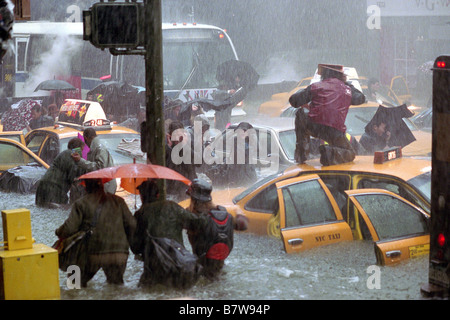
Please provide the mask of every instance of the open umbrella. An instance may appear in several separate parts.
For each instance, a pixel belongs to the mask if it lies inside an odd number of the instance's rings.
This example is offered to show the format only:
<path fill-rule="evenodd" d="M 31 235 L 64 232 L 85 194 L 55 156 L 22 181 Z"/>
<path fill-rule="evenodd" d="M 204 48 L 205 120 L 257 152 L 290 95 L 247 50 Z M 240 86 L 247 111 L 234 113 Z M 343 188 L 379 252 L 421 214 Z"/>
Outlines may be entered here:
<path fill-rule="evenodd" d="M 243 61 L 237 60 L 229 60 L 217 66 L 216 78 L 219 82 L 223 82 L 228 83 L 232 88 L 234 85 L 236 77 L 240 77 L 240 86 L 244 87 L 247 91 L 251 90 L 255 88 L 259 79 L 259 75 L 253 67 L 248 63 Z"/>
<path fill-rule="evenodd" d="M 151 164 L 131 163 L 124 165 L 106 168 L 90 172 L 79 177 L 79 180 L 88 179 L 102 179 L 103 183 L 107 182 L 113 179 L 121 178 L 121 186 L 127 191 L 134 194 L 139 194 L 139 190 L 137 188 L 141 183 L 148 179 L 159 179 L 176 180 L 181 181 L 187 185 L 190 185 L 191 181 L 177 172 L 169 168 L 162 166 Z"/>
<path fill-rule="evenodd" d="M 365 130 L 366 132 L 370 132 L 371 128 L 380 120 L 386 124 L 386 128 L 392 133 L 390 138 L 389 145 L 394 146 L 400 146 L 403 148 L 416 140 L 410 129 L 402 119 L 405 118 L 409 118 L 414 115 L 407 107 L 404 103 L 403 105 L 395 107 L 390 107 L 390 108 L 380 105 L 377 110 L 375 114 L 368 124 L 366 125 Z"/>
<path fill-rule="evenodd" d="M 72 90 L 76 90 L 76 88 L 69 83 L 62 80 L 52 79 L 50 80 L 46 80 L 42 82 L 36 87 L 35 92 L 39 90 L 51 91 L 54 90 L 59 91 Z"/>
<path fill-rule="evenodd" d="M 92 95 L 102 106 L 106 114 L 111 114 L 117 116 L 127 116 L 130 114 L 138 114 L 141 95 L 139 95 L 139 89 L 122 81 L 107 81 L 101 83 L 88 92 L 87 96 Z"/>

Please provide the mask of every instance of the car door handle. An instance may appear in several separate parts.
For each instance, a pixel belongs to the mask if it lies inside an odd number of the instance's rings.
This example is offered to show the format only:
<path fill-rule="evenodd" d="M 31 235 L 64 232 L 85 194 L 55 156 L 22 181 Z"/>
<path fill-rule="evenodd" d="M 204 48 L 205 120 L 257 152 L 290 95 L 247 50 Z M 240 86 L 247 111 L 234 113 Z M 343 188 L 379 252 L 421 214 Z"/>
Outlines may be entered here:
<path fill-rule="evenodd" d="M 293 246 L 300 245 L 302 244 L 304 240 L 300 238 L 296 238 L 294 239 L 289 239 L 288 241 L 289 245 Z"/>
<path fill-rule="evenodd" d="M 386 252 L 386 257 L 391 258 L 397 258 L 401 256 L 401 251 L 399 250 L 392 250 L 394 251 L 390 251 Z"/>

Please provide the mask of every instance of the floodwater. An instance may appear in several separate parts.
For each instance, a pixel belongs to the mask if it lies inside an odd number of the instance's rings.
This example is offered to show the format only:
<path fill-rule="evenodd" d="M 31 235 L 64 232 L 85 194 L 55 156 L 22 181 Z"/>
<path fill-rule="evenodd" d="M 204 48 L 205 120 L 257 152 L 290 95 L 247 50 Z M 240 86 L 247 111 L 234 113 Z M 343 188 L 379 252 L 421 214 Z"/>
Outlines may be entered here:
<path fill-rule="evenodd" d="M 142 262 L 134 259 L 134 255 L 130 252 L 127 269 L 124 275 L 125 284 L 120 286 L 106 284 L 106 278 L 101 270 L 88 284 L 88 288 L 70 289 L 67 285 L 67 275 L 60 271 L 61 300 L 143 300 L 191 298 L 202 300 L 358 300 L 396 300 L 423 299 L 420 292 L 420 286 L 428 281 L 428 255 L 391 267 L 380 267 L 378 281 L 374 279 L 375 272 L 369 267 L 375 264 L 375 255 L 372 243 L 360 241 L 349 242 L 318 248 L 299 254 L 289 255 L 285 254 L 280 240 L 243 233 L 235 233 L 235 245 L 218 280 L 212 281 L 201 278 L 195 286 L 187 290 L 177 290 L 159 286 L 149 289 L 138 288 L 139 278 L 143 269 Z M 26 208 L 31 211 L 32 232 L 36 242 L 51 246 L 56 240 L 55 229 L 61 225 L 69 214 L 69 210 L 37 208 L 34 204 L 34 195 L 30 194 L 0 193 L 0 210 Z M 133 196 L 125 198 L 133 213 L 140 202 Z M 1 226 L 0 239 L 3 242 L 3 226 Z M 188 244 L 186 236 L 184 244 Z"/>

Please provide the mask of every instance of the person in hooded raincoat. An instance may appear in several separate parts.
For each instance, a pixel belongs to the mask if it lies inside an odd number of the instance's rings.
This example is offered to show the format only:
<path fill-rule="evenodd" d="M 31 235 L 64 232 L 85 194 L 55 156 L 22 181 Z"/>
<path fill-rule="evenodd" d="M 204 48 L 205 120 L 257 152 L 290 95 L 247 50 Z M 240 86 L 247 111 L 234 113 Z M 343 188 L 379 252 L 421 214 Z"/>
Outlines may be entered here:
<path fill-rule="evenodd" d="M 156 182 L 151 180 L 145 180 L 138 188 L 142 201 L 142 205 L 136 212 L 134 216 L 137 224 L 136 230 L 130 245 L 132 252 L 139 257 L 145 257 L 145 250 L 147 250 L 147 233 L 153 237 L 173 239 L 184 247 L 182 230 L 187 229 L 188 230 L 199 224 L 205 224 L 206 222 L 196 215 L 189 211 L 183 208 L 174 201 L 159 199 L 159 189 Z M 140 285 L 147 286 L 157 283 L 165 283 L 165 279 L 160 279 L 167 276 L 166 272 L 162 270 L 150 274 L 145 268 L 140 280 Z"/>
<path fill-rule="evenodd" d="M 67 238 L 81 230 L 89 230 L 89 229 L 94 218 L 98 213 L 96 225 L 88 240 L 87 257 L 86 265 L 81 272 L 81 286 L 86 287 L 89 280 L 92 279 L 99 270 L 103 269 L 108 283 L 115 284 L 123 284 L 123 276 L 126 269 L 130 245 L 129 245 L 136 228 L 136 221 L 133 216 L 123 198 L 112 194 L 105 193 L 101 179 L 84 179 L 87 194 L 83 197 L 74 202 L 69 216 L 65 221 L 55 232 L 57 236 L 61 239 Z"/>
<path fill-rule="evenodd" d="M 330 145 L 323 145 L 318 148 L 321 154 L 320 162 L 324 165 L 329 165 L 352 161 L 355 157 L 355 152 L 345 135 L 346 130 L 345 121 L 350 105 L 359 105 L 365 103 L 365 96 L 350 83 L 346 81 L 346 77 L 343 70 L 343 66 L 335 65 L 319 65 L 319 73 L 321 76 L 321 81 L 311 84 L 305 89 L 300 90 L 293 94 L 289 99 L 290 104 L 296 108 L 301 108 L 296 112 L 295 123 L 297 142 L 296 140 L 295 160 L 299 163 L 304 163 L 307 158 L 307 147 L 311 136 L 327 141 Z M 309 112 L 307 115 L 302 107 L 309 103 Z"/>
<path fill-rule="evenodd" d="M 41 207 L 52 206 L 55 204 L 67 204 L 68 200 L 68 193 L 74 180 L 84 172 L 76 165 L 71 156 L 74 151 L 73 150 L 77 148 L 81 151 L 84 146 L 84 142 L 78 138 L 72 138 L 68 144 L 68 149 L 60 153 L 54 160 L 52 164 L 45 174 L 40 180 L 37 187 L 35 198 L 36 205 Z"/>
<path fill-rule="evenodd" d="M 83 137 L 85 142 L 90 149 L 87 155 L 87 160 L 82 158 L 80 154 L 76 153 L 72 153 L 72 157 L 79 167 L 87 172 L 89 172 L 105 168 L 114 166 L 113 158 L 109 152 L 101 143 L 94 129 L 92 128 L 86 128 L 83 133 Z M 115 194 L 117 188 L 117 184 L 115 179 L 113 179 L 104 185 L 106 192 L 113 194 Z"/>

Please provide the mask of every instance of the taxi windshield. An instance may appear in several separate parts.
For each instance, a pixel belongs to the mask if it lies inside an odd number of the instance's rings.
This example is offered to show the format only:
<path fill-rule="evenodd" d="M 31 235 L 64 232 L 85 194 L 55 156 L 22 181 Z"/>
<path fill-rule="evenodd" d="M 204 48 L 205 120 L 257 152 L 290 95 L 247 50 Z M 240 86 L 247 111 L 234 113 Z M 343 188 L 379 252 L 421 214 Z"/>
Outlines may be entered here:
<path fill-rule="evenodd" d="M 408 183 L 412 185 L 418 189 L 421 192 L 428 202 L 431 202 L 431 171 L 430 171 L 415 177 L 409 180 L 408 179 Z"/>
<path fill-rule="evenodd" d="M 271 175 L 270 175 L 258 181 L 247 189 L 233 198 L 233 203 L 236 203 L 243 199 L 246 196 L 261 186 L 270 181 L 283 174 L 281 173 L 282 172 Z"/>

